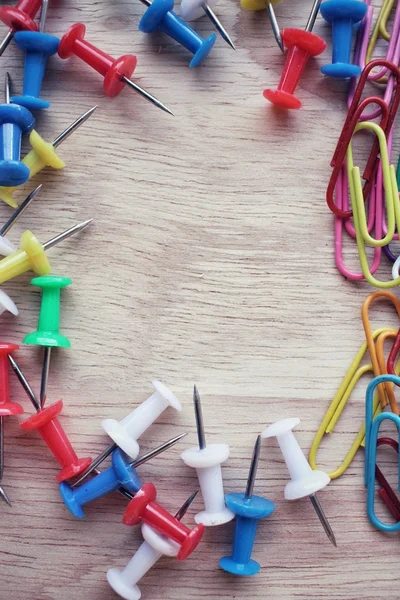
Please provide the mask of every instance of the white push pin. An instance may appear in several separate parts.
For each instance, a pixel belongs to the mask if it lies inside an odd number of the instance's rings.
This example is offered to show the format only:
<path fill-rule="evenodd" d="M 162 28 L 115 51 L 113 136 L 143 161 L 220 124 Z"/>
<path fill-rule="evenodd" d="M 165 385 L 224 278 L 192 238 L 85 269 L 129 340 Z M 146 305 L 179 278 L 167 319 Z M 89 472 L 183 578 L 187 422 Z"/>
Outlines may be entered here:
<path fill-rule="evenodd" d="M 192 21 L 198 19 L 206 14 L 222 37 L 229 45 L 232 49 L 237 50 L 231 38 L 213 10 L 218 1 L 219 0 L 182 0 L 180 7 L 180 15 L 184 21 Z"/>
<path fill-rule="evenodd" d="M 312 470 L 292 431 L 292 429 L 300 423 L 300 419 L 296 418 L 290 418 L 279 421 L 268 427 L 261 434 L 263 438 L 276 437 L 280 447 L 290 475 L 291 480 L 285 487 L 284 496 L 286 500 L 296 500 L 305 497 L 309 497 L 324 529 L 331 543 L 336 546 L 336 542 L 334 534 L 324 513 L 315 493 L 324 488 L 330 481 L 330 477 L 324 472 L 317 470 Z"/>
<path fill-rule="evenodd" d="M 143 523 L 141 528 L 144 541 L 127 565 L 122 571 L 116 568 L 110 569 L 107 573 L 107 578 L 108 582 L 114 591 L 126 600 L 139 600 L 141 597 L 141 592 L 137 584 L 141 579 L 159 559 L 163 555 L 171 557 L 175 557 L 178 553 L 180 549 L 180 545 L 159 533 L 147 524 Z M 175 516 L 180 521 L 194 500 L 198 492 L 197 491 L 189 497 Z"/>
<path fill-rule="evenodd" d="M 126 417 L 120 421 L 113 419 L 109 419 L 103 420 L 101 424 L 105 432 L 110 436 L 114 443 L 107 448 L 104 452 L 95 459 L 84 473 L 79 478 L 73 485 L 78 485 L 118 447 L 120 448 L 133 459 L 136 459 L 139 453 L 139 445 L 137 441 L 140 437 L 153 423 L 163 412 L 166 408 L 171 407 L 178 411 L 182 411 L 182 406 L 174 395 L 165 385 L 155 379 L 152 383 L 155 391 L 151 396 L 137 407 Z"/>
<path fill-rule="evenodd" d="M 199 513 L 194 517 L 197 524 L 201 523 L 206 526 L 217 526 L 231 521 L 236 515 L 226 507 L 222 476 L 221 465 L 228 459 L 230 450 L 228 445 L 224 444 L 213 444 L 206 446 L 200 399 L 196 386 L 194 386 L 194 403 L 199 446 L 184 451 L 181 455 L 182 460 L 189 466 L 196 469 L 204 502 L 205 510 Z"/>
<path fill-rule="evenodd" d="M 7 311 L 11 313 L 16 316 L 19 314 L 18 308 L 12 300 L 4 291 L 0 290 L 0 315 Z"/>
<path fill-rule="evenodd" d="M 6 235 L 11 228 L 26 209 L 35 197 L 43 185 L 39 185 L 32 191 L 16 210 L 5 224 L 0 230 L 0 255 L 5 257 L 17 251 L 16 247 L 9 241 Z"/>

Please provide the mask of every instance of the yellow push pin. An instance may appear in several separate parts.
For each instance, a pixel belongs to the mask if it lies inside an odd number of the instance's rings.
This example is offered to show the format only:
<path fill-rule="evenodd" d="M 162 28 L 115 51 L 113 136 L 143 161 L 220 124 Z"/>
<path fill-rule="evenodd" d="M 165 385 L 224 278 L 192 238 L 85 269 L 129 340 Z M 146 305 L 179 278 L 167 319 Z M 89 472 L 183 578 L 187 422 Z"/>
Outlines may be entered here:
<path fill-rule="evenodd" d="M 275 12 L 274 7 L 280 0 L 241 0 L 241 6 L 244 10 L 253 11 L 267 10 L 268 17 L 272 28 L 275 39 L 281 51 L 284 52 L 284 47 L 281 36 L 280 31 Z"/>
<path fill-rule="evenodd" d="M 61 160 L 55 149 L 63 142 L 79 127 L 91 116 L 97 107 L 97 105 L 88 110 L 65 130 L 51 143 L 46 142 L 35 130 L 31 131 L 29 139 L 32 149 L 24 158 L 22 162 L 30 169 L 30 179 L 47 166 L 56 169 L 61 169 L 65 167 L 65 163 Z M 18 206 L 12 194 L 17 190 L 19 186 L 9 187 L 0 186 L 0 198 L 15 209 Z"/>
<path fill-rule="evenodd" d="M 23 233 L 21 237 L 21 249 L 0 260 L 0 283 L 10 280 L 32 269 L 37 275 L 47 275 L 51 273 L 51 267 L 46 255 L 46 250 L 83 229 L 93 220 L 90 219 L 74 226 L 48 241 L 44 244 L 41 244 L 34 234 L 28 230 Z"/>

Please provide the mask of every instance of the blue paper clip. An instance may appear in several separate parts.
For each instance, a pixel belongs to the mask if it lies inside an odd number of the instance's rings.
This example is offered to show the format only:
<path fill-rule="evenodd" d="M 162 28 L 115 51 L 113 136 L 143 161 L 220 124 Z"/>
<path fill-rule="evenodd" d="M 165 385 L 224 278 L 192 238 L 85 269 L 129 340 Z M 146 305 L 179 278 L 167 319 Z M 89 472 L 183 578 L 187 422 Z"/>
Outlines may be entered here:
<path fill-rule="evenodd" d="M 374 508 L 375 488 L 377 443 L 380 425 L 384 421 L 391 421 L 396 425 L 400 441 L 400 417 L 390 412 L 386 412 L 380 413 L 373 421 L 373 398 L 375 390 L 379 384 L 386 382 L 393 383 L 400 386 L 400 377 L 393 375 L 382 375 L 373 379 L 368 386 L 366 396 L 366 425 L 365 448 L 365 484 L 367 487 L 367 511 L 370 522 L 378 529 L 385 532 L 393 532 L 400 531 L 400 521 L 394 524 L 385 524 L 376 517 Z M 398 487 L 400 492 L 400 461 L 399 463 Z"/>

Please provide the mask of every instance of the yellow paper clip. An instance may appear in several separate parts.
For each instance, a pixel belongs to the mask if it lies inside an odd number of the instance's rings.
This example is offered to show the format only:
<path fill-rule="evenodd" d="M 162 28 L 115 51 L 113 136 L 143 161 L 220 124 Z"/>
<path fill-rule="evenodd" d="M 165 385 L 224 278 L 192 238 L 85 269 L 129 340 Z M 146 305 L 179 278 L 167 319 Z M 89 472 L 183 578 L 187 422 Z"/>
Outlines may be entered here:
<path fill-rule="evenodd" d="M 357 124 L 355 132 L 365 129 L 372 130 L 378 137 L 385 195 L 385 202 L 387 217 L 387 234 L 381 239 L 377 240 L 369 234 L 361 180 L 360 169 L 354 165 L 351 142 L 349 144 L 346 155 L 346 160 L 350 194 L 352 203 L 357 246 L 360 260 L 361 269 L 366 280 L 375 287 L 387 289 L 400 285 L 400 277 L 384 282 L 375 278 L 370 271 L 365 247 L 365 243 L 374 247 L 383 247 L 392 241 L 396 228 L 400 232 L 400 204 L 395 170 L 393 166 L 389 164 L 388 150 L 385 133 L 380 126 L 372 122 L 362 122 Z"/>
<path fill-rule="evenodd" d="M 309 462 L 313 470 L 319 469 L 316 460 L 316 455 L 322 440 L 325 434 L 332 433 L 356 385 L 362 376 L 373 371 L 372 363 L 359 366 L 368 348 L 367 342 L 364 342 L 355 357 L 329 407 L 316 433 L 309 452 Z M 357 435 L 354 441 L 340 466 L 328 474 L 331 479 L 338 478 L 347 470 L 359 448 L 364 445 L 365 429 L 365 422 L 363 422 Z M 379 336 L 389 331 L 395 331 L 384 328 L 380 328 L 372 333 L 372 339 L 374 340 Z M 381 410 L 379 403 L 379 399 L 377 395 L 374 401 L 374 418 Z"/>
<path fill-rule="evenodd" d="M 367 344 L 373 367 L 374 375 L 377 376 L 381 375 L 381 371 L 372 330 L 369 317 L 370 306 L 376 299 L 383 298 L 390 301 L 396 310 L 399 317 L 400 315 L 400 300 L 392 293 L 385 290 L 381 290 L 369 294 L 362 304 L 361 311 L 361 316 Z M 391 409 L 395 414 L 399 414 L 399 411 L 392 387 L 389 383 L 379 384 L 378 390 L 381 406 L 383 408 L 390 404 Z"/>

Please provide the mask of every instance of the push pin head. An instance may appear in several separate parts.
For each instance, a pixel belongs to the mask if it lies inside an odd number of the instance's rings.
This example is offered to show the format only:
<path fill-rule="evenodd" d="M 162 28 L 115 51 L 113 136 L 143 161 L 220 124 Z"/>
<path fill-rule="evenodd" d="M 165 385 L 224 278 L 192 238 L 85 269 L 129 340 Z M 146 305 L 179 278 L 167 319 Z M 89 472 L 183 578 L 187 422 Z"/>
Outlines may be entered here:
<path fill-rule="evenodd" d="M 332 25 L 332 64 L 325 65 L 321 68 L 321 72 L 326 75 L 337 78 L 348 78 L 357 77 L 361 72 L 361 67 L 350 63 L 350 57 L 354 25 L 360 22 L 366 14 L 368 9 L 368 5 L 362 1 L 356 0 L 329 0 L 321 4 L 320 11 L 323 18 Z"/>
<path fill-rule="evenodd" d="M 67 337 L 59 333 L 60 309 L 60 297 L 61 289 L 72 284 L 72 280 L 68 277 L 52 276 L 43 276 L 31 279 L 31 284 L 42 289 L 42 296 L 38 327 L 36 331 L 26 335 L 23 341 L 24 344 L 37 345 L 47 347 L 58 347 L 69 348 L 71 344 Z"/>
<path fill-rule="evenodd" d="M 180 412 L 182 409 L 181 405 L 175 396 L 165 385 L 155 379 L 152 383 L 155 391 L 151 396 L 138 407 L 132 411 L 129 415 L 120 421 L 113 419 L 107 419 L 102 421 L 102 427 L 112 440 L 118 446 L 132 458 L 134 459 L 138 456 L 139 450 L 139 446 L 137 440 L 162 413 L 168 406 Z"/>
<path fill-rule="evenodd" d="M 214 33 L 206 39 L 201 38 L 191 27 L 174 13 L 174 0 L 154 0 L 148 8 L 139 23 L 139 30 L 148 34 L 159 30 L 180 43 L 188 49 L 194 55 L 189 64 L 190 67 L 196 67 L 201 64 L 208 55 L 215 44 L 216 36 Z"/>
<path fill-rule="evenodd" d="M 181 546 L 177 556 L 178 560 L 183 560 L 189 556 L 195 549 L 201 540 L 204 532 L 204 525 L 198 525 L 191 530 L 181 523 L 172 515 L 155 502 L 156 498 L 156 489 L 152 483 L 146 483 L 135 495 L 129 504 L 124 515 L 123 520 L 124 524 L 130 526 L 143 522 L 148 524 L 161 533 L 175 541 Z"/>
<path fill-rule="evenodd" d="M 213 444 L 206 446 L 206 443 L 201 408 L 200 397 L 196 386 L 194 386 L 194 403 L 198 437 L 199 443 L 199 447 L 190 448 L 182 453 L 181 457 L 184 463 L 191 467 L 196 469 L 205 506 L 205 510 L 198 513 L 195 517 L 195 522 L 203 524 L 207 526 L 215 526 L 223 524 L 233 519 L 234 515 L 225 505 L 221 464 L 228 459 L 230 450 L 228 445 L 224 444 Z"/>
<path fill-rule="evenodd" d="M 248 479 L 245 493 L 231 493 L 226 496 L 226 503 L 230 510 L 236 515 L 235 522 L 235 530 L 232 555 L 221 558 L 219 562 L 221 568 L 226 571 L 235 575 L 242 576 L 251 576 L 257 574 L 260 569 L 259 563 L 251 558 L 252 551 L 259 520 L 270 516 L 275 509 L 275 504 L 269 500 L 262 497 L 253 495 L 253 491 L 260 451 L 261 443 L 261 436 L 257 437 L 250 466 Z"/>
<path fill-rule="evenodd" d="M 37 31 L 38 28 L 36 24 L 33 20 L 41 5 L 41 0 L 20 0 L 15 7 L 7 5 L 0 8 L 0 20 L 7 26 L 14 31 L 25 30 Z"/>

